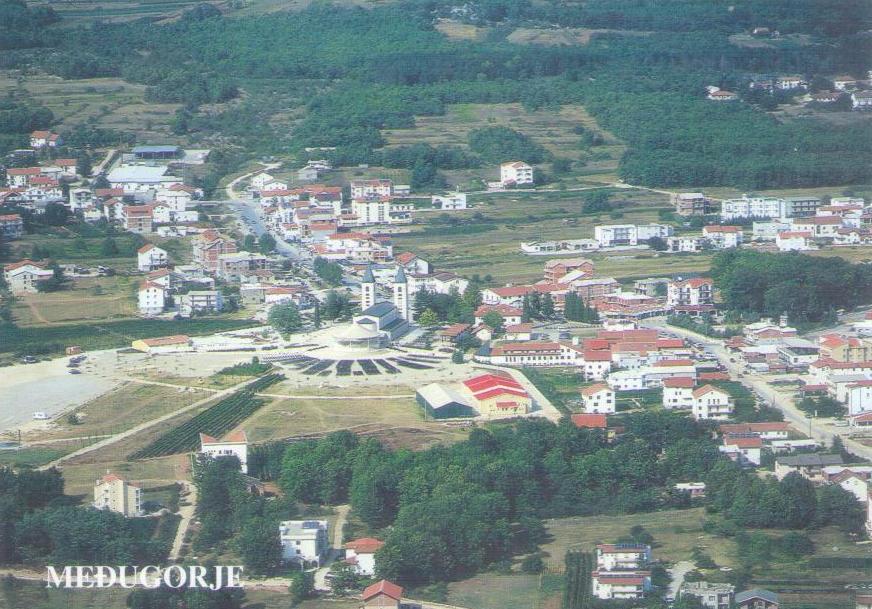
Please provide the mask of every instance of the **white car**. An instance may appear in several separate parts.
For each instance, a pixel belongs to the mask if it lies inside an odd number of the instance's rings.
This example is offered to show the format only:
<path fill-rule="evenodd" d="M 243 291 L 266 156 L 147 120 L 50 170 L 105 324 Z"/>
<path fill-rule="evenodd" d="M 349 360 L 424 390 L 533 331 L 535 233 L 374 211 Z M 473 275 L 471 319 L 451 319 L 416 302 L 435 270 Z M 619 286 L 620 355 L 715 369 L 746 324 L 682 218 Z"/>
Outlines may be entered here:
<path fill-rule="evenodd" d="M 36 420 L 48 420 L 50 416 L 46 413 L 42 411 L 38 411 L 33 413 L 33 419 Z"/>

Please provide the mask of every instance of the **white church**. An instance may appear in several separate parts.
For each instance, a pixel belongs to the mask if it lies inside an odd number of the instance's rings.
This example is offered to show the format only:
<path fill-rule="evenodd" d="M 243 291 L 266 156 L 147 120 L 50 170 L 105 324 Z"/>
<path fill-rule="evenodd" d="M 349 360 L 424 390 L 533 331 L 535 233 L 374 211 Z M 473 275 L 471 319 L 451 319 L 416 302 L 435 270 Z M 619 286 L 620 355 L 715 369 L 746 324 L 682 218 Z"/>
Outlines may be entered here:
<path fill-rule="evenodd" d="M 392 293 L 392 302 L 385 301 L 377 302 L 376 282 L 371 269 L 367 268 L 361 282 L 361 313 L 353 318 L 353 324 L 337 337 L 341 343 L 350 346 L 354 345 L 375 348 L 384 347 L 408 333 L 411 329 L 412 318 L 408 282 L 403 268 L 399 267 L 391 285 Z"/>

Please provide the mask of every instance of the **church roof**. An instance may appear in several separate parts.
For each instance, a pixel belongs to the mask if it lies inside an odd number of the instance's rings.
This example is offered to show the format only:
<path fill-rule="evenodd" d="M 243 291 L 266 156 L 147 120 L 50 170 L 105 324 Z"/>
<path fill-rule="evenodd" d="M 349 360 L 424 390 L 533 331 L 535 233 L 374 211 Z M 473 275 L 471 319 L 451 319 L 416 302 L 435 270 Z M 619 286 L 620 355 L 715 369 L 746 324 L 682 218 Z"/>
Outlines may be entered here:
<path fill-rule="evenodd" d="M 384 317 L 397 310 L 396 308 L 391 302 L 379 302 L 362 311 L 361 315 L 379 317 Z"/>
<path fill-rule="evenodd" d="M 375 283 L 375 279 L 372 271 L 371 266 L 367 266 L 362 279 L 362 283 Z"/>
<path fill-rule="evenodd" d="M 407 281 L 403 267 L 398 265 L 397 268 L 397 272 L 393 283 L 406 283 Z"/>

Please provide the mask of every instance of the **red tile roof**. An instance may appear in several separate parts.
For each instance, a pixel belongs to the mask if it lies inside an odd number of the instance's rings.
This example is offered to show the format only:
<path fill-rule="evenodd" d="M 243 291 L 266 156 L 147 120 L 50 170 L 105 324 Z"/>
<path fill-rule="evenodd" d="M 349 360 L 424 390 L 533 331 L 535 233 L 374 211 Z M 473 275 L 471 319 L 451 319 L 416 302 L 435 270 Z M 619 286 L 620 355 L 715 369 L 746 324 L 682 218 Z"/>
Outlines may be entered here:
<path fill-rule="evenodd" d="M 611 391 L 611 388 L 607 384 L 603 383 L 597 383 L 592 385 L 582 388 L 581 393 L 582 396 L 590 396 L 605 390 L 606 391 Z"/>
<path fill-rule="evenodd" d="M 693 392 L 693 396 L 697 398 L 712 392 L 717 392 L 722 394 L 729 395 L 727 392 L 711 385 L 705 385 L 697 389 Z"/>
<path fill-rule="evenodd" d="M 576 427 L 580 428 L 607 429 L 607 416 L 604 414 L 573 414 L 571 417 L 571 421 Z"/>
<path fill-rule="evenodd" d="M 763 444 L 762 439 L 758 436 L 754 436 L 750 437 L 746 436 L 736 436 L 728 435 L 724 437 L 723 442 L 725 446 L 736 446 L 739 448 L 760 448 Z"/>
<path fill-rule="evenodd" d="M 403 587 L 386 580 L 382 580 L 367 587 L 362 594 L 362 599 L 366 601 L 374 597 L 382 594 L 397 601 L 401 600 L 403 592 Z"/>
<path fill-rule="evenodd" d="M 357 553 L 365 553 L 367 554 L 376 552 L 379 549 L 384 546 L 384 542 L 375 538 L 368 537 L 366 538 L 362 538 L 350 541 L 344 544 L 344 548 L 353 550 Z"/>
<path fill-rule="evenodd" d="M 671 377 L 663 380 L 663 386 L 667 388 L 693 388 L 695 385 L 695 380 L 690 377 Z"/>
<path fill-rule="evenodd" d="M 658 361 L 653 364 L 656 367 L 666 367 L 689 366 L 693 366 L 694 364 L 693 360 L 689 359 L 667 359 Z"/>

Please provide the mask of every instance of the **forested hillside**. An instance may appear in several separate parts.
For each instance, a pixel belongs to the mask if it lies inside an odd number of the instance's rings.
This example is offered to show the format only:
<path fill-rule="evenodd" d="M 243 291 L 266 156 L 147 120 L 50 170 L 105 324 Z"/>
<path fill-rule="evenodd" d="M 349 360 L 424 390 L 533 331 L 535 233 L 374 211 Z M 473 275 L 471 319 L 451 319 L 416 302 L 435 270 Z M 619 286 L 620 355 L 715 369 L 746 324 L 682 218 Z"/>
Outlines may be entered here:
<path fill-rule="evenodd" d="M 304 11 L 230 19 L 212 7 L 194 9 L 175 22 L 158 25 L 147 20 L 73 28 L 56 37 L 45 25 L 55 18 L 49 11 L 28 10 L 14 0 L 2 0 L 3 12 L 15 16 L 16 35 L 3 41 L 17 50 L 3 59 L 7 67 L 35 66 L 69 79 L 113 75 L 148 85 L 148 100 L 185 103 L 176 120 L 177 133 L 216 132 L 244 142 L 250 153 L 299 151 L 308 146 L 337 146 L 334 161 L 347 164 L 383 162 L 381 128 L 411 127 L 415 115 L 439 115 L 452 103 L 522 102 L 528 108 L 546 108 L 582 102 L 600 123 L 630 145 L 619 167 L 622 179 L 644 185 L 730 185 L 743 188 L 803 187 L 863 182 L 872 177 L 872 120 L 833 125 L 813 118 L 777 119 L 751 103 L 719 104 L 705 100 L 705 86 L 743 89 L 752 74 L 799 73 L 810 79 L 826 79 L 842 73 L 864 76 L 872 49 L 870 5 L 859 0 L 740 1 L 729 4 L 671 0 L 655 3 L 597 1 L 584 3 L 478 0 L 460 5 L 444 0 L 405 0 L 371 9 L 347 8 L 317 2 Z M 515 45 L 506 36 L 517 27 L 567 27 L 633 30 L 646 35 L 595 34 L 587 45 L 559 46 Z M 434 29 L 437 18 L 447 17 L 488 28 L 482 40 L 453 40 Z M 781 32 L 777 44 L 736 45 L 730 39 L 759 26 Z M 270 116 L 290 110 L 301 117 L 290 132 L 269 133 Z M 203 112 L 202 105 L 235 100 L 231 109 Z M 479 159 L 450 156 L 454 166 L 475 166 Z M 421 159 L 431 172 L 441 167 L 435 154 Z"/>

